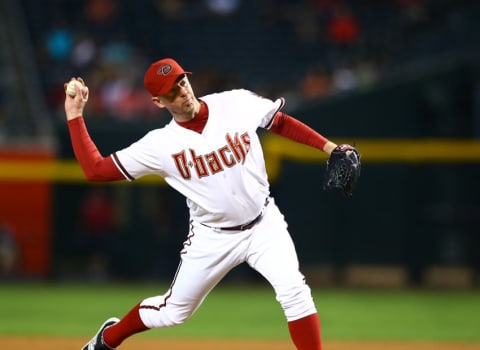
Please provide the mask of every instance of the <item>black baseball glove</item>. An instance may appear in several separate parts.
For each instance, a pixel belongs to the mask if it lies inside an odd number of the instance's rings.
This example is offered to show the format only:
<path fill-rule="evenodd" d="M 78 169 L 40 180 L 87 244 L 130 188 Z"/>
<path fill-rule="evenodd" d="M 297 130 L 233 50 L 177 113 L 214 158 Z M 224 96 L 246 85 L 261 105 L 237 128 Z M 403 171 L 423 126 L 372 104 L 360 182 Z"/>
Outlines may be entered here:
<path fill-rule="evenodd" d="M 338 189 L 342 191 L 346 197 L 352 197 L 352 192 L 360 175 L 361 167 L 360 155 L 355 147 L 347 144 L 340 144 L 331 153 L 327 162 L 324 187 L 325 190 Z"/>

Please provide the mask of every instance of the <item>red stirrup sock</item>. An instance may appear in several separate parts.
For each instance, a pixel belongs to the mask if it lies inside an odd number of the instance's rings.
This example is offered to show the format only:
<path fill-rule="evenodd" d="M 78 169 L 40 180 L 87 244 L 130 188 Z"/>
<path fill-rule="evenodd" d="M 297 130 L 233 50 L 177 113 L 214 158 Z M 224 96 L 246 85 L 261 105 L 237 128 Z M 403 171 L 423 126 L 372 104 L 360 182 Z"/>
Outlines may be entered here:
<path fill-rule="evenodd" d="M 297 320 L 289 322 L 288 325 L 289 331 L 294 344 L 298 350 L 322 350 L 321 338 L 320 333 L 320 322 L 317 313 L 313 314 Z"/>
<path fill-rule="evenodd" d="M 140 303 L 134 307 L 117 323 L 105 329 L 103 336 L 104 342 L 105 344 L 113 349 L 117 347 L 127 338 L 134 334 L 139 333 L 148 329 L 141 320 L 139 313 L 139 309 Z"/>

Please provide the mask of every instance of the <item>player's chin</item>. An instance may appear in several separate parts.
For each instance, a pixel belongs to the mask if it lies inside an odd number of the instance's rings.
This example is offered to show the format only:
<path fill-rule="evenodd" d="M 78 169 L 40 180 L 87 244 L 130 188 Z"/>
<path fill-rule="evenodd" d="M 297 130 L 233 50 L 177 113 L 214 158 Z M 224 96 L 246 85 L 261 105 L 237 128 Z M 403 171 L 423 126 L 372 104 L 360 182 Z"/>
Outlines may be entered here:
<path fill-rule="evenodd" d="M 186 99 L 183 103 L 183 107 L 186 108 L 193 108 L 194 104 L 194 100 L 193 98 L 190 98 Z"/>
<path fill-rule="evenodd" d="M 192 101 L 186 102 L 182 105 L 182 107 L 183 111 L 188 113 L 194 111 L 195 105 L 194 106 L 193 99 Z"/>

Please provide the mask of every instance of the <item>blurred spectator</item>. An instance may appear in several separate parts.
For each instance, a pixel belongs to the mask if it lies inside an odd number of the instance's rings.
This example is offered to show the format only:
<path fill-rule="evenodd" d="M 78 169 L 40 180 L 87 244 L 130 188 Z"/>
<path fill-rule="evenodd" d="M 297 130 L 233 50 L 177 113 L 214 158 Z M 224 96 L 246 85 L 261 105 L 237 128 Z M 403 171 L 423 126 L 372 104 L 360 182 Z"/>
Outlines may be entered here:
<path fill-rule="evenodd" d="M 105 83 L 100 90 L 101 103 L 104 114 L 116 118 L 126 120 L 136 118 L 148 119 L 157 113 L 159 115 L 161 111 L 150 103 L 150 96 L 145 92 L 143 88 L 137 86 L 134 81 L 126 77 L 118 77 Z"/>
<path fill-rule="evenodd" d="M 115 247 L 115 236 L 117 232 L 116 213 L 115 203 L 106 189 L 102 187 L 92 187 L 85 195 L 80 206 L 79 219 L 79 227 L 83 248 L 82 250 L 87 263 L 87 272 L 88 278 L 97 281 L 102 281 L 108 279 L 110 274 L 110 264 L 113 259 L 113 253 L 112 248 Z"/>
<path fill-rule="evenodd" d="M 304 98 L 308 99 L 312 99 L 319 98 L 327 96 L 332 92 L 330 79 L 325 71 L 322 67 L 313 67 L 307 74 L 300 83 L 300 89 Z"/>
<path fill-rule="evenodd" d="M 354 69 L 356 77 L 356 86 L 361 89 L 364 88 L 368 88 L 372 86 L 377 82 L 379 73 L 378 68 L 376 64 L 369 60 L 363 60 L 356 63 Z"/>
<path fill-rule="evenodd" d="M 471 0 L 450 1 L 403 0 L 381 1 L 324 0 L 266 0 L 259 2 L 249 2 L 237 0 L 151 0 L 135 4 L 125 0 L 88 0 L 83 3 L 83 11 L 72 11 L 72 2 L 45 0 L 40 7 L 35 0 L 25 0 L 24 6 L 31 9 L 29 19 L 33 41 L 44 43 L 38 59 L 47 56 L 40 63 L 49 105 L 54 110 L 63 110 L 63 84 L 72 74 L 86 77 L 91 88 L 101 92 L 89 106 L 90 118 L 105 116 L 123 119 L 136 118 L 150 118 L 159 111 L 148 107 L 150 100 L 143 101 L 142 73 L 148 61 L 166 55 L 187 57 L 197 65 L 191 67 L 197 72 L 208 71 L 197 83 L 205 88 L 205 92 L 223 89 L 225 70 L 220 63 L 231 62 L 237 71 L 229 70 L 227 79 L 237 75 L 254 90 L 273 91 L 283 82 L 271 78 L 282 76 L 294 93 L 305 89 L 304 97 L 319 96 L 327 85 L 315 72 L 317 65 L 322 64 L 331 73 L 330 94 L 368 86 L 386 78 L 398 68 L 412 60 L 431 57 L 461 48 L 471 51 L 474 46 L 478 6 Z M 233 40 L 237 47 L 245 48 L 249 55 L 258 58 L 258 65 L 268 66 L 268 55 L 275 52 L 275 65 L 269 66 L 261 80 L 251 64 L 242 65 L 238 51 L 229 49 Z M 211 21 L 212 14 L 221 17 L 228 16 L 228 21 Z M 213 47 L 205 38 L 218 36 L 217 42 Z M 301 71 L 312 71 L 302 78 Z M 45 17 L 40 9 L 45 9 Z"/>
<path fill-rule="evenodd" d="M 115 0 L 88 0 L 85 4 L 85 13 L 88 20 L 95 23 L 106 23 L 110 21 L 114 18 L 117 13 L 117 4 Z"/>
<path fill-rule="evenodd" d="M 360 26 L 357 19 L 352 12 L 345 6 L 338 6 L 333 13 L 332 18 L 328 21 L 327 26 L 327 32 L 330 38 L 335 44 L 340 45 L 349 45 L 354 43 L 358 41 L 360 37 Z"/>
<path fill-rule="evenodd" d="M 227 16 L 232 14 L 238 10 L 240 4 L 240 0 L 205 0 L 206 5 L 210 12 L 221 16 Z"/>
<path fill-rule="evenodd" d="M 98 53 L 97 45 L 96 44 L 92 37 L 85 33 L 80 33 L 75 41 L 71 56 L 71 61 L 73 66 L 81 72 L 92 64 Z"/>
<path fill-rule="evenodd" d="M 65 23 L 61 22 L 62 23 L 58 23 L 47 32 L 45 39 L 45 46 L 47 54 L 50 59 L 54 61 L 59 61 L 66 62 L 69 58 L 72 50 L 73 44 L 73 34 L 70 28 L 67 27 Z"/>
<path fill-rule="evenodd" d="M 332 74 L 332 83 L 335 91 L 340 92 L 344 92 L 352 90 L 356 88 L 358 83 L 356 74 L 352 68 L 346 65 L 340 65 L 335 68 Z"/>
<path fill-rule="evenodd" d="M 126 23 L 131 24 L 131 19 L 127 17 L 123 18 L 119 6 L 120 2 L 116 0 L 87 0 L 84 4 L 84 12 L 85 18 L 83 19 L 84 23 L 79 24 L 81 28 L 88 28 L 90 35 L 99 41 L 108 41 L 112 35 L 117 35 L 120 31 L 127 30 L 127 26 Z"/>
<path fill-rule="evenodd" d="M 143 87 L 143 72 L 137 67 L 143 67 L 145 59 L 131 43 L 123 37 L 119 36 L 105 43 L 99 50 L 98 65 L 91 76 L 93 80 L 91 86 L 98 91 L 96 103 L 93 103 L 95 114 L 117 118 L 123 120 L 137 118 L 150 119 L 156 112 L 157 116 L 159 111 L 151 102 L 151 98 Z"/>
<path fill-rule="evenodd" d="M 103 44 L 100 49 L 100 58 L 102 62 L 107 63 L 113 66 L 120 66 L 128 64 L 132 58 L 135 52 L 135 48 L 131 42 L 123 35 L 116 33 L 110 37 L 110 39 Z"/>

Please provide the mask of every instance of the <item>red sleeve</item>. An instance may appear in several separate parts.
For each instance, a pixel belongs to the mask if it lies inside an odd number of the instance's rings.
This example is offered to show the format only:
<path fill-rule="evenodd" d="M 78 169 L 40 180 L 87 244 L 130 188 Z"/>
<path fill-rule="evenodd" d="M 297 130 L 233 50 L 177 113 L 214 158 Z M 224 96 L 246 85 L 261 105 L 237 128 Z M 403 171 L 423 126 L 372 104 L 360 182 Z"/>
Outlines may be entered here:
<path fill-rule="evenodd" d="M 68 121 L 68 126 L 72 144 L 75 156 L 84 171 L 87 180 L 92 181 L 103 181 L 101 182 L 120 180 L 124 180 L 125 178 L 115 165 L 111 156 L 107 157 L 103 157 L 98 150 L 96 146 L 91 139 L 82 116 Z"/>
<path fill-rule="evenodd" d="M 291 140 L 323 150 L 324 145 L 328 142 L 328 139 L 323 136 L 305 124 L 294 118 L 282 112 L 277 112 L 273 118 L 273 122 L 269 129 L 271 132 L 287 138 Z"/>

